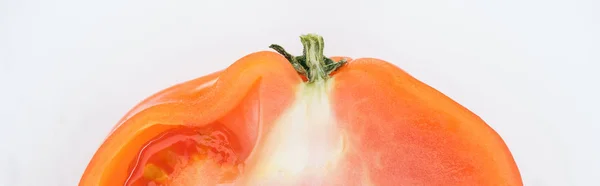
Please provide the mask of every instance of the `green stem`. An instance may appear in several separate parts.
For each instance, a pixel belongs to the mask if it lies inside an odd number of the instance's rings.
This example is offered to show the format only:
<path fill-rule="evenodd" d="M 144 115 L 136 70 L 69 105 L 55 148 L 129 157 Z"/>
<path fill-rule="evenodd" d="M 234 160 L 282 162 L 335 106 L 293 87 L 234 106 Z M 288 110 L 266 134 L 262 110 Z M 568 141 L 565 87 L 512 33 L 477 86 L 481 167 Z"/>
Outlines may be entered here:
<path fill-rule="evenodd" d="M 300 37 L 302 43 L 304 48 L 303 53 L 305 57 L 306 61 L 306 65 L 308 66 L 308 78 L 312 82 L 317 81 L 324 80 L 328 78 L 328 73 L 327 75 L 324 69 L 325 65 L 325 57 L 323 53 L 324 44 L 323 42 L 323 38 L 319 36 L 310 34 L 308 35 L 304 35 Z"/>
<path fill-rule="evenodd" d="M 300 36 L 301 41 L 303 45 L 303 56 L 293 56 L 284 50 L 281 46 L 273 44 L 270 47 L 288 59 L 296 71 L 300 74 L 305 75 L 310 83 L 327 80 L 330 73 L 336 70 L 347 62 L 343 60 L 335 62 L 328 58 L 324 56 L 323 52 L 324 46 L 324 42 L 322 37 L 318 35 L 312 34 L 308 34 Z"/>

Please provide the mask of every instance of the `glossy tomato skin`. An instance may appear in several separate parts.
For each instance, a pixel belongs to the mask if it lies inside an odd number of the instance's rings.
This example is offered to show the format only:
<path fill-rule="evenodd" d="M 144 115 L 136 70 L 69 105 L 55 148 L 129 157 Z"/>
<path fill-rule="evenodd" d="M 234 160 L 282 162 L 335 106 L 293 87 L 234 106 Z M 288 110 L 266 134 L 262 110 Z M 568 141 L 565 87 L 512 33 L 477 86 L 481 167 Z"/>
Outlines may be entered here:
<path fill-rule="evenodd" d="M 216 125 L 224 127 L 231 132 L 234 146 L 229 146 L 241 161 L 247 162 L 237 184 L 241 185 L 264 184 L 283 185 L 305 184 L 309 183 L 327 185 L 506 185 L 515 186 L 522 185 L 520 174 L 510 152 L 499 135 L 476 115 L 436 90 L 389 63 L 378 59 L 364 58 L 353 60 L 346 57 L 333 57 L 334 62 L 344 58 L 348 63 L 332 73 L 325 89 L 324 100 L 329 103 L 332 120 L 328 126 L 332 128 L 332 137 L 315 144 L 327 144 L 340 149 L 331 159 L 336 161 L 324 171 L 317 174 L 303 174 L 309 171 L 281 176 L 282 180 L 258 182 L 258 175 L 270 174 L 264 166 L 290 166 L 288 161 L 278 165 L 263 159 L 279 150 L 299 150 L 295 147 L 273 148 L 273 144 L 291 134 L 279 129 L 288 112 L 304 99 L 302 91 L 306 91 L 307 77 L 298 74 L 285 58 L 278 53 L 263 51 L 245 56 L 224 70 L 165 89 L 142 102 L 125 115 L 93 157 L 81 180 L 79 185 L 123 185 L 131 174 L 131 165 L 146 144 L 164 132 L 186 127 L 200 129 Z M 202 178 L 207 185 L 215 185 L 212 172 L 219 172 L 223 165 L 215 165 L 189 177 Z M 318 138 L 307 132 L 306 140 Z"/>

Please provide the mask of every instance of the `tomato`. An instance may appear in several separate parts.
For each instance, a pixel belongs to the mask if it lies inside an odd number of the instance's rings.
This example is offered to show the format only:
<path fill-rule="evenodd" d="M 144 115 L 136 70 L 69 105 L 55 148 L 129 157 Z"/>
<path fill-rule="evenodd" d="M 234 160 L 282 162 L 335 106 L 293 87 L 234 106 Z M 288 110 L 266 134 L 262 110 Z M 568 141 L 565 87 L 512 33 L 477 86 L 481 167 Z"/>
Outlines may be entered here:
<path fill-rule="evenodd" d="M 224 70 L 176 85 L 161 91 L 141 102 L 122 118 L 92 158 L 80 181 L 81 186 L 148 185 L 427 185 L 522 185 L 520 173 L 510 151 L 501 137 L 478 116 L 437 90 L 418 80 L 399 68 L 383 60 L 371 58 L 325 57 L 323 53 L 323 40 L 320 36 L 310 34 L 301 36 L 304 51 L 302 56 L 293 56 L 277 45 L 270 46 L 278 52 L 264 51 L 256 52 L 243 57 Z"/>

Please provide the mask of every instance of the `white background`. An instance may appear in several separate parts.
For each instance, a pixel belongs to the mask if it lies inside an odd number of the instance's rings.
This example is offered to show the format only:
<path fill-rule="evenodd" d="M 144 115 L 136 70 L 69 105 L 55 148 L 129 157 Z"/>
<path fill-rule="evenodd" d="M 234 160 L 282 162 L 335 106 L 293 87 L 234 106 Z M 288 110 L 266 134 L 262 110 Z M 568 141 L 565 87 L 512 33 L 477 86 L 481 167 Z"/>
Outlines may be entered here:
<path fill-rule="evenodd" d="M 130 1 L 115 0 L 93 1 L 69 0 L 0 0 L 0 186 L 38 185 L 61 186 L 76 185 L 88 161 L 116 121 L 138 101 L 168 86 L 224 68 L 242 56 L 258 50 L 267 50 L 270 43 L 278 43 L 297 54 L 301 52 L 298 35 L 310 32 L 324 35 L 326 43 L 326 55 L 345 55 L 353 57 L 376 57 L 392 62 L 461 103 L 479 115 L 501 134 L 511 149 L 527 186 L 583 186 L 600 185 L 600 121 L 599 117 L 600 93 L 600 1 L 515 0 L 505 1 L 361 1 L 249 1 L 156 0 Z"/>

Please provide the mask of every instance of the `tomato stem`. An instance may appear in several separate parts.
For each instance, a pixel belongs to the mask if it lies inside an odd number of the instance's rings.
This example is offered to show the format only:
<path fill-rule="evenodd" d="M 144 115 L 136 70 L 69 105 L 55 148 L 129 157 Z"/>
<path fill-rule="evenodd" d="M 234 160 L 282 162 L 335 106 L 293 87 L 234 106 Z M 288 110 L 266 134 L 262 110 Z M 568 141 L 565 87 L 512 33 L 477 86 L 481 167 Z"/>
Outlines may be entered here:
<path fill-rule="evenodd" d="M 284 56 L 291 63 L 294 68 L 298 73 L 307 77 L 309 83 L 311 83 L 319 81 L 323 81 L 329 78 L 329 74 L 337 69 L 346 63 L 346 61 L 342 60 L 335 62 L 329 58 L 325 57 L 323 53 L 324 45 L 324 41 L 322 37 L 318 35 L 314 34 L 308 34 L 300 36 L 301 41 L 303 45 L 303 56 L 294 56 L 285 51 L 280 45 L 273 44 L 269 47 L 276 51 Z"/>

